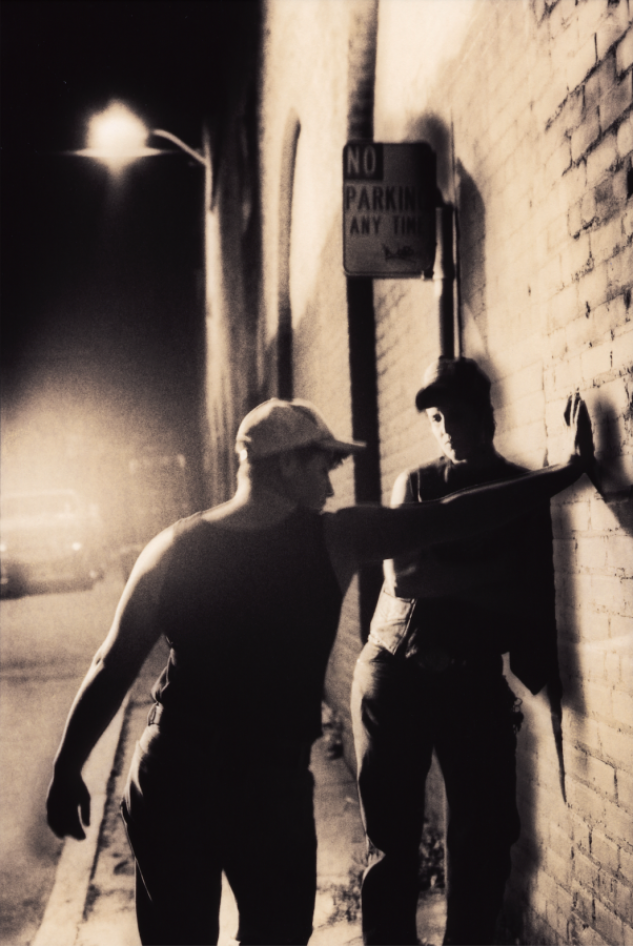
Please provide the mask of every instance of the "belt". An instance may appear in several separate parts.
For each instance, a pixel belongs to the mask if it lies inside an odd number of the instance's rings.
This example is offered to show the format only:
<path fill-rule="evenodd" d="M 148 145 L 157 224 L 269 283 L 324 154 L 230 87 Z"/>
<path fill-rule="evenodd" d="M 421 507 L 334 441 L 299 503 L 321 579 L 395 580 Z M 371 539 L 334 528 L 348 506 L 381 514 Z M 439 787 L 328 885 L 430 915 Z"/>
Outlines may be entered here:
<path fill-rule="evenodd" d="M 258 763 L 295 768 L 308 768 L 310 761 L 312 743 L 285 739 L 271 739 L 263 738 L 257 742 L 245 742 L 241 736 L 219 732 L 214 743 L 214 748 L 222 753 L 250 763 L 255 759 Z M 195 738 L 199 746 L 202 728 L 199 723 L 187 722 L 181 731 L 173 715 L 166 711 L 164 705 L 156 702 L 148 713 L 147 726 L 155 725 L 169 733 L 176 734 L 182 739 Z"/>

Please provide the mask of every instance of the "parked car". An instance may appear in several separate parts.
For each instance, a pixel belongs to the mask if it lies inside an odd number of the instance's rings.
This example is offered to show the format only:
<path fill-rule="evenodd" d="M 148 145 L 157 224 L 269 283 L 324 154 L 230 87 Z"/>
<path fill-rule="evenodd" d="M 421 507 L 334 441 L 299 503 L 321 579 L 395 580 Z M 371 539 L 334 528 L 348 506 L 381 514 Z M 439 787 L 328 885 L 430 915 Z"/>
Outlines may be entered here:
<path fill-rule="evenodd" d="M 0 536 L 1 594 L 15 596 L 50 585 L 78 588 L 91 588 L 96 581 L 103 576 L 103 558 L 98 515 L 79 496 L 73 489 L 3 494 L 1 499 Z"/>

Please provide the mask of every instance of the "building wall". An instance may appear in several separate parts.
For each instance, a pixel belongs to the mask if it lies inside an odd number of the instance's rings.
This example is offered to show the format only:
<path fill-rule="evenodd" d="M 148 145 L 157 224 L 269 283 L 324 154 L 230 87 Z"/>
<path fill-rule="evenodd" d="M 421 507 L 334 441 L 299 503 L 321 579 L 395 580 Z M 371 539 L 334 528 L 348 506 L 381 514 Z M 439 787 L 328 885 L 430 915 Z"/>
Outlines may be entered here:
<path fill-rule="evenodd" d="M 348 40 L 352 23 L 365 3 L 334 0 L 273 0 L 265 5 L 260 141 L 262 167 L 263 271 L 264 316 L 261 340 L 269 395 L 277 394 L 276 350 L 280 320 L 286 317 L 292 325 L 292 395 L 314 401 L 340 436 L 352 435 L 346 283 L 342 265 L 341 186 L 342 149 L 346 139 L 348 103 Z M 349 724 L 349 674 L 360 648 L 357 585 L 355 581 L 344 603 L 341 630 L 336 643 L 327 683 L 329 698 L 346 723 L 344 733 L 348 760 L 353 761 Z M 354 503 L 353 461 L 349 461 L 331 476 L 336 494 L 331 507 Z"/>
<path fill-rule="evenodd" d="M 427 140 L 437 152 L 439 188 L 458 213 L 460 350 L 478 359 L 492 377 L 498 449 L 510 459 L 535 468 L 559 460 L 563 447 L 561 418 L 568 393 L 578 387 L 590 406 L 601 467 L 600 492 L 585 479 L 553 501 L 560 659 L 564 685 L 563 726 L 566 801 L 563 796 L 546 697 L 532 697 L 507 671 L 526 717 L 519 737 L 518 794 L 524 833 L 514 852 L 505 919 L 512 936 L 523 943 L 633 943 L 633 702 L 631 696 L 633 611 L 630 485 L 633 480 L 631 396 L 633 392 L 632 250 L 633 232 L 633 32 L 630 0 L 379 0 L 373 136 L 380 141 Z M 260 137 L 263 276 L 258 368 L 262 391 L 277 393 L 280 324 L 291 325 L 293 394 L 315 400 L 338 431 L 352 432 L 345 280 L 342 269 L 341 210 L 341 154 L 348 128 L 348 43 L 364 7 L 362 0 L 267 0 L 265 13 L 260 110 Z M 386 503 L 397 473 L 436 454 L 412 403 L 425 365 L 438 353 L 437 300 L 433 281 L 378 280 L 374 281 L 382 491 Z M 360 644 L 355 589 L 347 601 L 328 680 L 327 696 L 347 724 L 350 675 Z M 336 503 L 354 499 L 350 464 L 335 473 Z"/>

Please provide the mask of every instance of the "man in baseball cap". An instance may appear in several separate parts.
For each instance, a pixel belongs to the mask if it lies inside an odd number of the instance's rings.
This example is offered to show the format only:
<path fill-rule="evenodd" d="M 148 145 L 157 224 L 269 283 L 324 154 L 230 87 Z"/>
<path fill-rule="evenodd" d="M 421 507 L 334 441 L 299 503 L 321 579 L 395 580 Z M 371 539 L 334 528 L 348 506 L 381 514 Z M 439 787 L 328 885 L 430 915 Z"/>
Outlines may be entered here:
<path fill-rule="evenodd" d="M 372 944 L 416 944 L 416 906 L 418 894 L 418 852 L 423 821 L 425 783 L 434 750 L 443 773 L 449 807 L 446 944 L 491 944 L 510 866 L 510 850 L 520 831 L 515 798 L 515 734 L 522 718 L 502 671 L 502 654 L 509 652 L 511 669 L 535 695 L 547 682 L 555 701 L 560 692 L 557 669 L 551 522 L 548 502 L 526 515 L 474 539 L 443 541 L 425 552 L 402 556 L 385 563 L 385 581 L 371 626 L 370 638 L 356 666 L 352 702 L 360 794 L 371 853 L 362 892 L 364 942 Z M 490 379 L 473 359 L 438 358 L 427 369 L 414 403 L 425 416 L 442 454 L 439 458 L 401 474 L 393 487 L 392 506 L 424 505 L 470 486 L 524 477 L 527 471 L 499 456 L 493 445 L 495 426 Z"/>
<path fill-rule="evenodd" d="M 110 630 L 76 696 L 57 756 L 47 802 L 49 824 L 56 835 L 83 838 L 91 798 L 80 774 L 85 761 L 113 717 L 158 638 L 164 636 L 171 647 L 167 664 L 152 690 L 154 702 L 130 769 L 121 809 L 136 862 L 136 912 L 142 944 L 217 943 L 223 871 L 233 889 L 239 910 L 238 942 L 255 946 L 301 946 L 311 937 L 316 887 L 316 845 L 310 765 L 310 746 L 321 733 L 321 702 L 324 678 L 344 595 L 360 564 L 409 553 L 444 539 L 459 539 L 515 517 L 518 510 L 573 483 L 585 468 L 578 451 L 577 409 L 573 415 L 569 463 L 514 483 L 465 493 L 449 501 L 396 509 L 361 505 L 324 513 L 327 498 L 333 495 L 330 470 L 363 446 L 350 438 L 335 436 L 317 409 L 308 402 L 271 399 L 248 414 L 237 431 L 236 446 L 240 459 L 236 492 L 229 501 L 175 523 L 148 544 L 131 572 Z"/>
<path fill-rule="evenodd" d="M 297 399 L 288 401 L 272 398 L 259 405 L 244 418 L 239 427 L 236 438 L 236 451 L 241 454 L 244 450 L 249 457 L 269 456 L 287 451 L 310 446 L 344 457 L 364 449 L 365 444 L 351 439 L 339 439 L 332 433 L 320 411 L 308 401 Z"/>

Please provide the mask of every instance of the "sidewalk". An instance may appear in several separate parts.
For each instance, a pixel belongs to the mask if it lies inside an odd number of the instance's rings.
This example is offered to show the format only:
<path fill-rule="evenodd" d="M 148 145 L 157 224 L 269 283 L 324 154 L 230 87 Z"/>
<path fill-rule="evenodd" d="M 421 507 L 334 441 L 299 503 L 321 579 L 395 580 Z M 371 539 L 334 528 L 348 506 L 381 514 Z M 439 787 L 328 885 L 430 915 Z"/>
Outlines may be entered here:
<path fill-rule="evenodd" d="M 135 744 L 145 724 L 149 704 L 134 690 L 129 701 L 121 710 L 91 756 L 84 773 L 92 798 L 92 822 L 84 842 L 66 839 L 58 867 L 55 883 L 41 926 L 31 946 L 139 946 L 134 907 L 134 866 L 119 814 L 119 801 Z M 315 812 L 318 842 L 318 885 L 313 933 L 309 946 L 350 946 L 362 943 L 358 897 L 365 847 L 354 778 L 342 758 L 331 758 L 325 736 L 313 748 L 311 768 L 315 778 Z M 436 893 L 421 902 L 418 917 L 427 942 L 442 943 L 445 900 Z M 237 910 L 229 886 L 225 885 L 222 901 L 219 946 L 231 946 L 237 927 Z"/>

